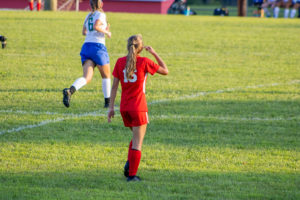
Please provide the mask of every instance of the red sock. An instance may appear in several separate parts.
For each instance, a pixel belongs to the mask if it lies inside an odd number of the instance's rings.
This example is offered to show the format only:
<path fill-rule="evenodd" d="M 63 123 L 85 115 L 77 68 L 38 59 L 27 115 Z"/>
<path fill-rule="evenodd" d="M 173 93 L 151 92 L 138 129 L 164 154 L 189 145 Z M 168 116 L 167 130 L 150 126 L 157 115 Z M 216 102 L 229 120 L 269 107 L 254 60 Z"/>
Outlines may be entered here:
<path fill-rule="evenodd" d="M 33 8 L 33 1 L 31 2 L 29 2 L 29 7 L 32 12 Z"/>
<path fill-rule="evenodd" d="M 129 176 L 135 176 L 138 170 L 139 165 L 141 157 L 141 151 L 133 149 L 130 150 L 129 167 Z"/>
<path fill-rule="evenodd" d="M 132 151 L 130 151 L 132 148 L 132 140 L 131 140 L 129 145 L 128 154 L 128 159 L 126 160 L 129 160 L 130 156 L 130 152 Z"/>
<path fill-rule="evenodd" d="M 40 11 L 41 5 L 42 4 L 38 2 L 37 5 L 37 10 Z"/>

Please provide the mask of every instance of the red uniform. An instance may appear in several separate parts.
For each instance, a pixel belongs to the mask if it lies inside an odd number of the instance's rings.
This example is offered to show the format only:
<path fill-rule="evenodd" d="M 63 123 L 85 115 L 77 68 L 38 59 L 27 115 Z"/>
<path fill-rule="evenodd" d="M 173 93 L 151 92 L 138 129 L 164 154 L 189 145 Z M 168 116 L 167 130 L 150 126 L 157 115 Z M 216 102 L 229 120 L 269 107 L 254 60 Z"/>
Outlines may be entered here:
<path fill-rule="evenodd" d="M 147 113 L 148 109 L 145 94 L 145 88 L 148 72 L 152 75 L 158 70 L 159 66 L 149 58 L 137 56 L 136 69 L 131 79 L 127 79 L 126 76 L 125 65 L 126 67 L 126 57 L 119 58 L 116 63 L 115 67 L 113 71 L 113 76 L 119 79 L 121 83 L 122 90 L 121 99 L 120 109 L 122 117 L 123 117 L 124 125 L 130 127 L 135 126 L 139 126 L 148 123 L 148 118 Z"/>

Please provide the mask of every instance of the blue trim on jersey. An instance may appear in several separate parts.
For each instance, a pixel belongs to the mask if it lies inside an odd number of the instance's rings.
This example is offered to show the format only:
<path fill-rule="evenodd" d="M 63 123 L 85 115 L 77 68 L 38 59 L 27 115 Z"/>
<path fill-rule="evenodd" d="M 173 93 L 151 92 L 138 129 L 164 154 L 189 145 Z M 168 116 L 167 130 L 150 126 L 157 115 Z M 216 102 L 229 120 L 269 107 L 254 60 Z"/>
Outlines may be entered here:
<path fill-rule="evenodd" d="M 84 43 L 81 49 L 81 51 L 80 53 L 82 65 L 87 59 L 91 60 L 98 65 L 102 66 L 109 63 L 109 56 L 106 48 L 105 45 L 104 45 L 100 43 Z"/>

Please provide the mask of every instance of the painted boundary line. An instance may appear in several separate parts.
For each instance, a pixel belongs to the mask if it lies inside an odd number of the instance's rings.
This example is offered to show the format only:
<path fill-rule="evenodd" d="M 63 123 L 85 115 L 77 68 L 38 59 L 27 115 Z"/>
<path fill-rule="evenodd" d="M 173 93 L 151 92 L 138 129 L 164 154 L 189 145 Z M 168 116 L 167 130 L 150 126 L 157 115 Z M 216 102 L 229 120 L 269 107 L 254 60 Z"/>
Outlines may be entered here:
<path fill-rule="evenodd" d="M 7 130 L 1 131 L 0 130 L 0 135 L 7 133 L 17 132 L 21 131 L 25 129 L 30 129 L 43 126 L 48 124 L 53 123 L 59 122 L 70 119 L 80 118 L 90 116 L 96 116 L 103 117 L 108 115 L 106 114 L 100 114 L 96 112 L 89 112 L 91 113 L 76 114 L 78 115 L 74 114 L 69 115 L 69 117 L 62 118 L 60 117 L 55 119 L 45 120 L 40 122 L 40 123 L 32 125 L 28 125 L 22 126 L 15 128 Z"/>
<path fill-rule="evenodd" d="M 296 120 L 300 120 L 300 116 L 288 117 L 289 118 L 279 117 L 268 118 L 252 117 L 241 117 L 219 116 L 214 116 L 208 115 L 210 116 L 198 115 L 152 115 L 151 114 L 150 119 L 154 120 L 157 119 L 200 119 L 198 120 L 205 119 L 211 119 L 229 121 L 229 120 L 240 121 L 285 121 Z M 0 110 L 0 113 L 15 113 L 19 114 L 40 115 L 59 115 L 66 116 L 66 118 L 58 118 L 54 120 L 44 120 L 50 123 L 52 122 L 50 121 L 57 122 L 62 121 L 65 119 L 71 119 L 85 117 L 106 117 L 108 113 L 101 113 L 101 111 L 98 111 L 80 114 L 74 114 L 70 113 L 70 114 L 46 112 L 37 112 L 33 111 L 33 112 L 22 111 L 18 110 L 19 111 L 7 110 Z M 119 111 L 119 108 L 116 108 L 115 111 Z M 64 119 L 62 120 L 57 120 L 59 119 Z M 1 131 L 0 134 L 1 136 Z"/>
<path fill-rule="evenodd" d="M 286 83 L 276 83 L 261 85 L 251 86 L 232 88 L 221 90 L 206 92 L 201 92 L 172 99 L 166 99 L 156 100 L 149 103 L 148 104 L 148 105 L 152 105 L 154 104 L 180 100 L 195 98 L 201 96 L 205 96 L 211 94 L 217 94 L 227 92 L 232 92 L 247 89 L 255 89 L 259 88 L 276 86 L 283 85 L 291 85 L 300 83 L 300 80 L 293 80 Z M 106 116 L 106 114 L 99 114 L 99 111 L 95 111 L 93 112 L 86 113 L 80 114 L 61 114 L 63 115 L 67 115 L 67 117 L 63 118 L 58 118 L 51 120 L 46 120 L 34 125 L 32 125 L 20 126 L 20 127 L 7 130 L 0 131 L 0 135 L 7 133 L 17 132 L 21 131 L 25 129 L 29 129 L 43 126 L 52 123 L 54 123 L 74 118 L 79 118 L 89 116 Z M 11 113 L 15 112 L 21 114 L 48 114 L 53 115 L 58 114 L 60 113 L 44 112 L 38 112 L 34 111 L 30 112 L 22 111 L 18 111 L 6 110 Z M 241 118 L 240 120 L 244 119 L 245 120 L 250 120 L 247 118 Z M 285 119 L 280 118 L 276 120 L 287 120 Z M 221 117 L 221 119 L 222 119 L 231 120 L 226 118 Z M 1 110 L 0 112 L 5 112 L 5 110 Z M 199 116 L 200 118 L 204 118 L 203 116 Z M 251 118 L 254 119 L 261 119 L 259 118 Z M 267 121 L 271 121 L 269 120 L 264 120 Z M 215 118 L 213 119 L 217 119 L 219 118 Z M 169 116 L 166 117 L 170 118 Z"/>
<path fill-rule="evenodd" d="M 149 103 L 147 104 L 149 105 L 166 102 L 178 100 L 182 100 L 195 98 L 200 96 L 204 96 L 212 94 L 218 94 L 228 92 L 233 92 L 242 90 L 247 89 L 254 89 L 266 87 L 270 87 L 284 85 L 288 85 L 299 84 L 300 82 L 300 80 L 293 80 L 286 83 L 275 83 L 263 85 L 249 86 L 244 87 L 230 88 L 222 90 L 213 91 L 205 92 L 201 92 L 176 98 L 172 99 L 166 99 L 156 100 Z"/>
<path fill-rule="evenodd" d="M 206 56 L 217 55 L 216 53 L 210 52 L 162 52 L 161 51 L 160 56 L 201 56 Z M 38 54 L 34 54 L 18 53 L 4 53 L 3 56 L 20 56 L 27 57 L 25 56 L 34 57 L 44 57 L 49 56 L 47 57 L 57 56 L 57 54 L 42 53 Z M 119 56 L 126 56 L 127 52 L 123 51 L 125 52 L 118 52 L 108 54 L 111 56 L 121 57 Z M 270 54 L 266 53 L 257 52 L 252 55 L 256 56 L 270 56 Z M 299 56 L 300 54 L 299 52 L 294 52 L 293 51 L 292 56 Z M 79 58 L 78 57 L 78 55 L 76 54 L 71 54 L 67 56 Z M 0 7 L 0 11 L 3 10 L 8 10 L 6 9 L 1 9 Z M 29 11 L 29 6 L 28 9 Z"/>
<path fill-rule="evenodd" d="M 245 117 L 237 118 L 239 117 L 220 116 L 198 116 L 192 115 L 194 116 L 184 115 L 153 115 L 149 118 L 153 120 L 158 119 L 184 119 L 201 120 L 205 119 L 210 120 L 229 121 L 285 121 L 300 120 L 300 116 L 297 116 L 285 118 L 281 117 L 269 118 L 249 117 L 250 118 Z"/>
<path fill-rule="evenodd" d="M 182 115 L 184 116 L 178 115 L 153 115 L 149 117 L 151 120 L 164 119 L 176 119 L 183 120 L 181 119 L 204 120 L 204 119 L 209 120 L 230 121 L 285 121 L 300 120 L 300 116 L 291 117 L 287 118 L 278 117 L 274 118 L 260 118 L 256 117 L 250 118 L 243 118 L 245 117 L 239 118 L 235 117 L 211 116 L 194 116 Z M 77 115 L 73 115 L 73 117 L 62 118 L 58 118 L 50 120 L 46 120 L 34 125 L 29 125 L 21 126 L 17 128 L 14 128 L 9 130 L 1 131 L 0 134 L 1 135 L 5 133 L 19 132 L 25 129 L 30 129 L 39 127 L 52 123 L 60 122 L 66 120 L 70 119 L 86 117 L 86 116 L 99 117 L 104 117 L 108 116 L 106 114 L 86 113 L 87 114 Z"/>
<path fill-rule="evenodd" d="M 68 113 L 49 112 L 48 111 L 44 112 L 35 111 L 31 111 L 15 110 L 0 110 L 0 113 L 8 113 L 19 114 L 40 115 L 54 115 L 67 116 L 75 118 L 78 118 L 78 116 L 83 116 L 81 117 L 88 116 L 92 116 L 96 115 L 98 116 L 101 111 L 102 110 L 96 111 L 88 112 L 80 114 Z"/>

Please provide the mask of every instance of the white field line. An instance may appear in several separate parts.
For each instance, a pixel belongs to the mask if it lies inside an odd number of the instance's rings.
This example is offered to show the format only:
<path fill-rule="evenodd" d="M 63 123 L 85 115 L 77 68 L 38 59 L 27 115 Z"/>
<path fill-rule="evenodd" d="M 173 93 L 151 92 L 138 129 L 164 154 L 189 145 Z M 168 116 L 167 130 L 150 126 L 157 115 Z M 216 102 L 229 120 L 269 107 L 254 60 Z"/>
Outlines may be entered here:
<path fill-rule="evenodd" d="M 69 119 L 80 118 L 90 116 L 97 116 L 102 117 L 107 116 L 107 114 L 103 114 L 95 112 L 88 112 L 90 113 L 76 114 L 70 114 L 69 117 L 62 118 L 60 117 L 55 119 L 45 120 L 40 122 L 40 123 L 32 125 L 26 125 L 11 129 L 7 130 L 0 131 L 0 135 L 7 133 L 17 132 L 21 131 L 25 129 L 30 129 L 43 126 L 52 123 L 54 123 L 62 121 Z"/>
<path fill-rule="evenodd" d="M 300 80 L 293 80 L 286 83 L 276 83 L 261 85 L 251 86 L 232 88 L 221 90 L 206 92 L 201 92 L 172 99 L 166 99 L 156 100 L 149 103 L 148 104 L 148 105 L 152 105 L 154 104 L 167 102 L 176 100 L 180 100 L 189 99 L 201 96 L 205 96 L 211 94 L 217 94 L 227 92 L 232 92 L 245 89 L 253 89 L 265 87 L 269 87 L 283 85 L 289 85 L 296 84 L 300 83 Z M 65 118 L 59 118 L 52 120 L 46 120 L 34 125 L 21 126 L 17 128 L 12 128 L 14 129 L 0 131 L 0 135 L 4 134 L 5 133 L 18 132 L 24 130 L 24 129 L 40 127 L 50 123 L 54 123 L 68 119 L 75 118 L 79 118 L 89 116 L 106 116 L 106 114 L 96 114 L 99 112 L 96 111 L 87 113 L 79 114 L 65 114 L 68 116 Z M 22 111 L 16 111 L 17 113 L 24 114 L 41 114 L 38 112 L 34 111 L 30 112 Z M 60 113 L 45 112 L 42 114 L 46 114 L 55 115 Z M 275 118 L 266 118 L 263 120 L 267 121 L 270 121 Z M 7 110 L 2 110 L 0 112 L 4 112 L 7 111 L 12 113 L 15 111 Z M 246 120 L 252 119 L 251 118 L 240 118 L 241 121 L 243 119 Z M 276 120 L 285 120 L 287 119 L 282 119 L 280 118 Z M 222 118 L 222 120 L 226 119 L 227 121 L 227 116 L 226 118 Z M 258 118 L 252 118 L 253 119 L 260 119 Z M 199 120 L 202 116 L 198 116 L 200 117 Z M 228 120 L 230 120 L 229 117 Z"/>
<path fill-rule="evenodd" d="M 76 117 L 74 118 L 79 117 L 77 116 L 82 114 L 69 113 L 65 113 L 51 112 L 45 111 L 47 112 L 31 111 L 15 110 L 0 110 L 0 113 L 6 113 L 21 114 L 28 115 L 26 114 L 31 115 L 58 115 L 63 116 Z M 89 112 L 88 114 L 91 114 L 100 113 L 100 110 L 99 112 L 95 111 L 91 112 Z M 85 113 L 83 114 L 87 114 L 87 113 Z"/>
<path fill-rule="evenodd" d="M 245 118 L 247 117 L 241 117 L 219 116 L 211 116 L 189 115 L 152 115 L 151 114 L 150 119 L 194 119 L 198 120 L 207 119 L 221 120 L 228 121 L 232 120 L 237 121 L 285 121 L 296 120 L 300 119 L 300 116 L 288 117 L 287 118 L 281 117 L 269 118 L 251 117 Z M 0 113 L 15 113 L 19 114 L 40 115 L 59 115 L 66 116 L 65 120 L 66 119 L 69 119 L 85 117 L 87 116 L 92 117 L 106 117 L 107 115 L 103 113 L 100 113 L 101 111 L 90 112 L 81 114 L 67 113 L 68 114 L 63 113 L 47 112 L 26 111 L 22 111 L 18 110 L 19 111 L 7 110 L 0 110 Z M 117 111 L 120 109 L 116 106 L 115 111 Z M 58 122 L 60 121 L 53 120 L 52 121 Z M 62 118 L 56 118 L 59 119 L 64 119 Z M 45 120 L 48 121 L 50 120 Z"/>
<path fill-rule="evenodd" d="M 220 116 L 198 116 L 178 115 L 154 115 L 149 117 L 151 120 L 166 119 L 176 119 L 181 120 L 179 119 L 198 120 L 209 120 L 230 121 L 283 121 L 300 120 L 300 116 L 291 117 L 287 118 L 278 117 L 274 118 L 261 118 L 255 117 L 249 118 L 227 117 L 229 116 L 224 117 Z M 7 133 L 17 132 L 21 131 L 25 129 L 30 129 L 40 127 L 49 124 L 63 121 L 69 119 L 80 118 L 88 116 L 95 117 L 105 117 L 108 115 L 104 114 L 98 114 L 94 112 L 90 112 L 92 113 L 87 113 L 75 115 L 71 116 L 73 117 L 59 118 L 48 120 L 43 121 L 37 124 L 31 125 L 27 125 L 3 131 L 0 131 L 0 135 Z"/>
<path fill-rule="evenodd" d="M 208 52 L 169 52 L 163 53 L 163 52 L 158 55 L 163 56 L 204 56 L 208 56 L 217 55 L 216 53 Z M 20 56 L 27 57 L 25 56 L 32 57 L 45 57 L 58 56 L 58 54 L 53 54 L 41 52 L 40 54 L 35 53 L 37 54 L 18 53 L 5 53 L 1 55 L 6 56 Z M 124 51 L 122 54 L 122 52 L 118 53 L 111 53 L 108 55 L 119 57 L 128 55 L 126 54 L 128 53 Z M 257 52 L 259 53 L 253 53 L 253 55 L 258 56 L 270 56 L 269 54 L 265 53 L 261 53 Z M 72 57 L 80 59 L 78 58 L 80 57 L 76 54 L 69 54 L 71 55 L 66 55 Z M 290 55 L 294 56 L 299 56 L 300 54 L 299 52 L 295 52 Z M 0 10 L 4 10 L 5 9 L 0 9 Z M 64 56 L 66 56 L 65 53 Z M 29 8 L 28 9 L 29 11 Z"/>
<path fill-rule="evenodd" d="M 46 125 L 50 123 L 53 123 L 62 121 L 66 119 L 67 118 L 59 118 L 51 120 L 46 120 L 39 123 L 38 124 L 30 125 L 21 126 L 16 128 L 11 129 L 2 131 L 0 131 L 0 135 L 7 133 L 17 132 L 21 131 L 25 129 L 29 129 L 38 127 Z"/>
<path fill-rule="evenodd" d="M 215 53 L 199 52 L 173 52 L 175 53 L 169 52 L 171 53 L 160 53 L 160 56 L 196 56 L 206 56 L 215 55 Z M 6 53 L 2 55 L 7 56 L 18 56 L 39 57 L 44 57 L 57 56 L 57 54 L 52 54 L 46 53 L 48 54 L 41 52 L 43 53 L 38 54 L 34 54 L 18 53 Z M 111 53 L 108 55 L 113 56 L 119 57 L 121 56 L 125 56 L 128 54 L 125 52 L 123 53 Z M 77 54 L 71 54 L 67 56 L 70 56 L 76 58 L 76 57 L 79 58 Z"/>
<path fill-rule="evenodd" d="M 222 90 L 212 91 L 204 92 L 200 92 L 189 95 L 187 95 L 171 99 L 165 99 L 155 100 L 147 104 L 149 105 L 166 102 L 177 100 L 182 100 L 194 98 L 201 96 L 204 96 L 212 94 L 218 94 L 228 92 L 233 92 L 242 90 L 247 89 L 254 89 L 266 87 L 270 87 L 284 85 L 288 85 L 299 84 L 300 82 L 300 80 L 293 80 L 286 83 L 276 83 L 261 85 L 251 86 L 232 88 L 230 88 Z"/>
<path fill-rule="evenodd" d="M 154 115 L 149 117 L 153 120 L 162 119 L 182 119 L 201 120 L 210 120 L 229 121 L 283 121 L 300 120 L 300 116 L 288 117 L 286 118 L 282 117 L 268 118 L 250 117 L 239 117 L 221 116 L 200 116 L 178 115 Z"/>
<path fill-rule="evenodd" d="M 199 120 L 206 119 L 211 119 L 228 121 L 232 120 L 237 121 L 282 121 L 299 120 L 300 116 L 288 117 L 287 118 L 281 117 L 270 118 L 250 117 L 240 117 L 220 116 L 210 116 L 190 115 L 152 115 L 151 114 L 150 119 L 195 119 Z M 80 114 L 68 113 L 45 112 L 27 111 L 23 111 L 17 110 L 19 111 L 7 110 L 0 110 L 0 113 L 14 113 L 19 114 L 40 115 L 61 115 L 71 119 L 76 118 L 87 117 L 85 116 L 94 117 L 106 117 L 107 115 L 98 111 Z M 115 111 L 117 111 L 120 109 L 116 106 Z M 57 123 L 59 121 L 53 120 Z M 59 119 L 61 118 L 56 118 Z M 45 120 L 48 121 L 50 120 Z"/>

